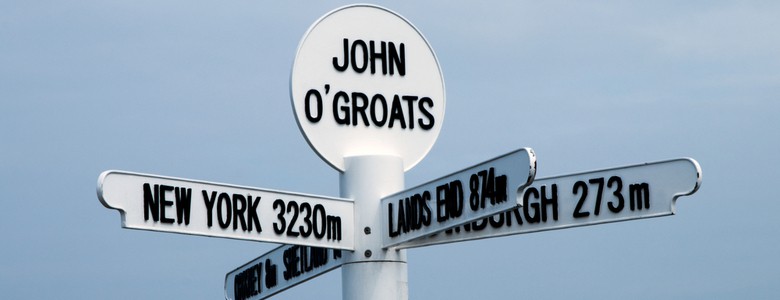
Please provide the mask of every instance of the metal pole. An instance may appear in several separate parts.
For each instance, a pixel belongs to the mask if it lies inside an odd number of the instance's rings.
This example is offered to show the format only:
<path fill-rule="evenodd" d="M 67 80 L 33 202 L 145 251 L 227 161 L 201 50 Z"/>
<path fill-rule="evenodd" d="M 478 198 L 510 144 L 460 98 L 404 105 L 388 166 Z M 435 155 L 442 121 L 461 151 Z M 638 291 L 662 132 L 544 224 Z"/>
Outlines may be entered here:
<path fill-rule="evenodd" d="M 408 274 L 405 250 L 383 249 L 381 237 L 382 232 L 381 215 L 380 198 L 403 189 L 404 185 L 404 170 L 401 158 L 392 156 L 358 156 L 345 158 L 345 170 L 340 176 L 340 189 L 341 197 L 354 199 L 355 224 L 355 252 L 345 254 L 346 262 L 342 267 L 342 299 L 347 300 L 383 300 L 408 299 Z"/>

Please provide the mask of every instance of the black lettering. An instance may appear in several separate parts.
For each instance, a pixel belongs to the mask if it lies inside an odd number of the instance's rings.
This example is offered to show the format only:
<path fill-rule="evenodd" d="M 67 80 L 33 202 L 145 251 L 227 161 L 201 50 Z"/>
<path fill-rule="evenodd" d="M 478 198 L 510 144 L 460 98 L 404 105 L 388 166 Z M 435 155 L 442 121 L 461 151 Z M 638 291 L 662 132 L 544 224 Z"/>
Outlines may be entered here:
<path fill-rule="evenodd" d="M 305 97 L 304 104 L 305 113 L 307 120 L 313 123 L 316 123 L 320 121 L 322 117 L 322 112 L 323 106 L 321 94 L 315 89 L 310 89 L 307 93 Z M 315 96 L 314 100 L 316 101 L 316 115 L 312 114 L 310 102 L 311 102 L 311 96 Z"/>
<path fill-rule="evenodd" d="M 297 267 L 300 259 L 297 254 L 298 254 L 297 249 L 300 246 L 292 246 L 284 251 L 283 254 L 283 261 L 285 269 L 283 273 L 283 277 L 285 280 L 289 280 L 301 274 Z"/>
<path fill-rule="evenodd" d="M 389 118 L 388 128 L 393 128 L 394 124 L 396 121 L 400 122 L 401 129 L 406 129 L 406 125 L 403 112 L 403 109 L 400 102 L 401 101 L 399 96 L 395 94 L 393 101 L 391 105 L 390 120 Z"/>
<path fill-rule="evenodd" d="M 407 223 L 409 230 L 415 230 L 419 229 L 418 224 L 419 226 L 419 217 L 418 213 L 417 206 L 414 202 L 415 202 L 414 195 L 411 197 L 406 197 L 404 201 L 404 206 L 406 213 Z"/>
<path fill-rule="evenodd" d="M 234 299 L 239 300 L 243 300 L 248 298 L 246 294 L 245 295 L 245 290 L 243 276 L 243 272 L 238 274 L 238 275 L 234 277 Z"/>
<path fill-rule="evenodd" d="M 312 224 L 311 218 L 312 214 L 312 208 L 311 204 L 307 202 L 303 202 L 300 206 L 300 212 L 303 217 L 304 225 L 299 226 L 299 231 L 303 237 L 309 237 L 311 234 L 313 229 Z"/>
<path fill-rule="evenodd" d="M 596 203 L 594 207 L 594 215 L 597 216 L 600 214 L 600 211 L 603 194 L 604 179 L 605 178 L 601 177 L 599 178 L 594 178 L 589 180 L 590 185 L 591 184 L 596 184 L 597 186 L 597 190 Z"/>
<path fill-rule="evenodd" d="M 495 183 L 494 168 L 490 167 L 488 171 L 484 170 L 479 172 L 479 176 L 481 177 L 481 201 L 483 208 L 488 199 L 491 205 L 496 205 L 495 188 Z"/>
<path fill-rule="evenodd" d="M 367 96 L 365 94 L 357 92 L 352 92 L 352 125 L 357 126 L 359 122 L 358 117 L 359 115 L 367 128 L 369 125 L 368 118 L 366 114 L 366 110 L 369 104 Z"/>
<path fill-rule="evenodd" d="M 231 222 L 232 217 L 232 213 L 231 200 L 228 194 L 223 192 L 219 196 L 217 200 L 217 214 L 219 226 L 224 229 L 228 228 Z M 224 205 L 226 212 L 224 220 L 223 217 L 222 209 Z"/>
<path fill-rule="evenodd" d="M 547 221 L 547 206 L 550 204 L 554 222 L 558 220 L 558 205 L 557 188 L 557 184 L 553 184 L 550 186 L 551 190 L 551 197 L 546 192 L 547 186 L 541 186 L 541 192 L 542 200 L 541 198 L 542 219 L 543 223 Z"/>
<path fill-rule="evenodd" d="M 342 258 L 342 251 L 339 249 L 333 249 L 333 258 L 334 260 Z"/>
<path fill-rule="evenodd" d="M 394 69 L 398 68 L 398 72 L 400 76 L 405 76 L 406 71 L 405 64 L 405 48 L 404 43 L 400 43 L 399 49 L 396 49 L 394 42 L 389 42 L 389 61 L 390 59 L 389 67 L 389 71 L 390 75 L 394 75 Z"/>
<path fill-rule="evenodd" d="M 580 197 L 573 213 L 573 218 L 580 218 L 587 217 L 591 214 L 585 210 L 585 212 L 581 211 L 588 194 L 588 189 L 586 183 L 583 181 L 577 181 L 574 185 L 572 191 L 574 195 L 580 194 Z M 581 193 L 577 192 L 581 190 Z"/>
<path fill-rule="evenodd" d="M 450 216 L 456 218 L 461 216 L 464 208 L 463 201 L 464 194 L 462 184 L 460 180 L 455 180 L 449 184 L 450 190 L 449 189 L 450 194 L 448 197 L 447 205 Z"/>
<path fill-rule="evenodd" d="M 402 98 L 403 100 L 407 101 L 408 117 L 408 123 L 409 129 L 414 129 L 414 102 L 418 100 L 417 96 L 404 95 Z"/>
<path fill-rule="evenodd" d="M 388 108 L 387 103 L 384 97 L 380 94 L 375 94 L 372 98 L 370 106 L 371 106 L 371 119 L 374 125 L 379 127 L 383 127 L 387 121 L 388 116 L 387 109 Z M 382 108 L 383 109 L 379 110 L 382 114 L 380 120 L 377 114 L 377 104 L 381 104 Z"/>
<path fill-rule="evenodd" d="M 632 211 L 635 209 L 642 210 L 644 205 L 644 209 L 650 209 L 650 204 L 649 183 L 642 183 L 640 184 L 629 184 L 629 197 L 630 207 Z"/>
<path fill-rule="evenodd" d="M 262 263 L 258 263 L 248 267 L 248 268 L 236 275 L 234 279 L 234 297 L 236 300 L 241 299 L 248 299 L 259 294 L 262 290 L 262 285 L 260 279 L 262 276 Z"/>
<path fill-rule="evenodd" d="M 528 187 L 523 196 L 524 205 L 523 206 L 523 212 L 525 219 L 529 224 L 538 223 L 540 219 L 539 206 L 540 204 L 537 202 L 531 203 L 530 201 L 532 196 L 535 199 L 539 199 L 539 192 L 537 188 L 533 187 Z M 528 210 L 533 209 L 534 215 L 532 216 Z"/>
<path fill-rule="evenodd" d="M 329 239 L 341 241 L 342 237 L 341 232 L 342 231 L 341 226 L 341 218 L 337 216 L 332 216 L 328 215 L 326 218 L 327 224 L 327 238 Z"/>
<path fill-rule="evenodd" d="M 389 237 L 396 237 L 400 235 L 400 231 L 394 226 L 394 224 L 393 203 L 392 202 L 388 202 L 388 223 Z"/>
<path fill-rule="evenodd" d="M 479 191 L 480 183 L 478 174 L 471 174 L 469 180 L 469 189 L 470 193 L 469 200 L 470 207 L 472 211 L 477 211 L 481 208 L 485 208 L 485 201 L 480 202 L 480 193 Z M 484 200 L 484 196 L 483 199 Z"/>
<path fill-rule="evenodd" d="M 248 294 L 247 296 L 246 291 L 244 276 L 244 272 L 241 272 L 234 277 L 234 298 L 237 300 L 243 300 L 248 298 Z"/>
<path fill-rule="evenodd" d="M 299 208 L 297 202 L 295 201 L 289 201 L 288 204 L 287 209 L 287 213 L 293 213 L 292 220 L 291 218 L 290 223 L 287 229 L 286 235 L 289 236 L 295 237 L 299 236 L 299 232 L 295 231 L 295 224 L 296 224 L 299 212 Z"/>
<path fill-rule="evenodd" d="M 260 233 L 262 231 L 257 210 L 261 197 L 256 197 L 253 202 L 252 195 L 248 196 L 248 202 L 249 206 L 247 209 L 248 221 L 248 231 L 253 231 L 253 224 L 257 228 L 256 232 Z"/>
<path fill-rule="evenodd" d="M 380 51 L 376 53 L 375 44 L 374 40 L 369 42 L 371 67 L 370 68 L 371 74 L 375 74 L 376 71 L 375 60 L 379 59 L 381 61 L 382 71 L 382 75 L 387 75 L 386 44 L 384 41 L 380 42 Z"/>
<path fill-rule="evenodd" d="M 437 198 L 436 202 L 437 214 L 437 222 L 442 222 L 447 220 L 450 218 L 456 218 L 461 216 L 463 211 L 463 189 L 460 180 L 455 180 L 451 182 L 437 187 Z"/>
<path fill-rule="evenodd" d="M 507 187 L 507 175 L 503 175 L 499 176 L 495 176 L 495 191 L 496 203 L 500 203 L 504 202 L 508 200 Z"/>
<path fill-rule="evenodd" d="M 326 214 L 324 208 L 321 204 L 316 204 L 313 209 L 313 215 L 312 220 L 314 227 L 314 236 L 318 239 L 322 239 L 325 235 L 327 229 L 326 224 L 327 226 L 326 219 Z"/>
<path fill-rule="evenodd" d="M 607 188 L 612 188 L 613 184 L 616 184 L 615 190 L 613 193 L 617 201 L 617 204 L 614 204 L 612 201 L 608 202 L 608 207 L 611 212 L 615 213 L 619 213 L 623 209 L 625 202 L 624 198 L 621 191 L 622 189 L 622 179 L 618 176 L 611 176 L 607 183 Z"/>
<path fill-rule="evenodd" d="M 340 91 L 334 95 L 333 106 L 333 115 L 335 120 L 337 124 L 344 125 L 348 125 L 350 124 L 349 101 L 349 96 L 346 92 Z M 344 104 L 339 107 L 339 99 L 342 98 Z M 339 111 L 343 111 L 343 118 L 340 114 Z"/>
<path fill-rule="evenodd" d="M 408 220 L 406 216 L 405 205 L 404 207 L 404 202 L 403 200 L 399 200 L 398 205 L 398 222 L 397 226 L 399 231 L 401 231 L 405 233 L 409 233 L 409 227 Z"/>
<path fill-rule="evenodd" d="M 266 259 L 265 264 L 265 275 L 266 273 L 265 281 L 265 285 L 268 289 L 272 288 L 276 286 L 278 281 L 277 276 L 277 267 L 270 259 Z"/>
<path fill-rule="evenodd" d="M 177 223 L 180 224 L 183 222 L 188 225 L 190 221 L 191 201 L 191 188 L 176 187 L 176 192 L 176 205 L 175 203 L 177 214 Z"/>
<path fill-rule="evenodd" d="M 237 194 L 233 194 L 233 230 L 237 230 L 239 222 L 240 220 L 242 231 L 247 231 L 247 226 L 246 221 L 244 217 L 244 214 L 247 209 L 246 199 L 243 195 Z"/>
<path fill-rule="evenodd" d="M 352 69 L 358 73 L 363 73 L 366 69 L 368 65 L 368 51 L 366 43 L 362 40 L 358 39 L 352 43 L 350 60 L 351 58 Z M 357 52 L 359 46 L 362 53 L 362 66 L 358 66 L 357 57 Z"/>
<path fill-rule="evenodd" d="M 285 232 L 286 228 L 286 219 L 284 218 L 285 210 L 285 204 L 283 200 L 281 199 L 276 199 L 273 204 L 273 208 L 275 211 L 278 207 L 280 210 L 277 216 L 277 219 L 280 223 L 274 222 L 273 227 L 274 231 L 278 236 L 278 234 L 282 234 Z"/>
<path fill-rule="evenodd" d="M 314 247 L 312 248 L 311 249 L 312 255 L 313 267 L 316 268 L 326 265 L 328 261 L 328 249 L 326 248 Z"/>
<path fill-rule="evenodd" d="M 300 250 L 301 248 L 305 248 L 305 246 L 294 246 L 293 249 L 290 249 L 291 255 L 293 255 L 293 260 L 295 264 L 293 268 L 293 278 L 298 277 L 302 274 L 302 269 L 303 269 L 301 264 L 302 260 L 305 256 L 300 254 Z"/>
<path fill-rule="evenodd" d="M 311 258 L 311 254 L 310 247 L 304 246 L 300 246 L 299 249 L 299 253 L 300 251 L 299 257 L 301 257 L 299 270 L 303 273 L 310 272 L 313 268 Z"/>
<path fill-rule="evenodd" d="M 337 57 L 333 57 L 332 63 L 335 69 L 340 72 L 345 72 L 348 67 L 348 62 L 349 52 L 348 50 L 349 46 L 349 42 L 347 38 L 344 38 L 343 41 L 344 57 L 343 62 L 345 62 L 341 65 L 338 64 L 338 60 Z"/>
<path fill-rule="evenodd" d="M 149 221 L 149 213 L 151 212 L 154 223 L 155 222 L 159 221 L 159 186 L 154 184 L 154 193 L 148 183 L 144 183 L 143 187 L 144 193 L 144 217 L 145 221 Z"/>
<path fill-rule="evenodd" d="M 418 119 L 418 125 L 424 130 L 428 130 L 432 129 L 435 123 L 434 117 L 428 109 L 433 108 L 434 104 L 431 98 L 427 97 L 422 97 L 418 102 L 418 108 L 423 116 L 426 120 L 424 123 L 423 118 Z"/>
<path fill-rule="evenodd" d="M 204 202 L 206 206 L 208 211 L 207 216 L 207 225 L 209 228 L 212 227 L 213 222 L 212 221 L 213 210 L 214 204 L 216 203 L 217 191 L 213 191 L 210 198 L 206 190 L 202 190 L 202 194 L 204 199 Z"/>
<path fill-rule="evenodd" d="M 437 212 L 436 221 L 440 223 L 447 220 L 448 216 L 446 208 L 446 202 L 447 198 L 446 197 L 449 190 L 449 184 L 444 184 L 436 187 L 436 208 Z"/>
<path fill-rule="evenodd" d="M 160 185 L 159 199 L 160 209 L 160 222 L 168 224 L 174 224 L 174 219 L 166 217 L 166 207 L 173 206 L 174 202 L 166 199 L 166 192 L 174 192 L 174 187 L 172 186 L 164 185 Z"/>
<path fill-rule="evenodd" d="M 255 296 L 261 292 L 262 292 L 262 286 L 261 282 L 262 274 L 262 263 L 258 263 L 253 266 L 250 270 L 251 277 L 248 281 L 248 284 L 251 288 L 251 296 Z"/>
<path fill-rule="evenodd" d="M 422 195 L 420 203 L 420 208 L 422 216 L 421 217 L 421 221 L 422 225 L 427 226 L 431 225 L 432 218 L 432 214 L 431 209 L 428 203 L 431 199 L 431 195 L 429 191 L 425 191 Z"/>

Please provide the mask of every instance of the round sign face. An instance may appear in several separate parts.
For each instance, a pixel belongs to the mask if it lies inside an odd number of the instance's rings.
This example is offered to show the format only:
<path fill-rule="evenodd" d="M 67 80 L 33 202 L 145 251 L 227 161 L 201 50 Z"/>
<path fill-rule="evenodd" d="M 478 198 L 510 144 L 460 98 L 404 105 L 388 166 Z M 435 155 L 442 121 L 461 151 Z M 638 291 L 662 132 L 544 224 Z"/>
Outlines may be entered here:
<path fill-rule="evenodd" d="M 353 5 L 337 9 L 325 15 L 312 25 L 301 41 L 292 67 L 290 87 L 292 104 L 299 127 L 310 145 L 323 159 L 336 169 L 344 171 L 344 157 L 374 155 L 396 156 L 402 158 L 405 170 L 409 170 L 425 157 L 438 137 L 443 120 L 445 108 L 445 91 L 443 77 L 434 52 L 422 34 L 409 22 L 399 15 L 384 8 L 370 5 Z"/>

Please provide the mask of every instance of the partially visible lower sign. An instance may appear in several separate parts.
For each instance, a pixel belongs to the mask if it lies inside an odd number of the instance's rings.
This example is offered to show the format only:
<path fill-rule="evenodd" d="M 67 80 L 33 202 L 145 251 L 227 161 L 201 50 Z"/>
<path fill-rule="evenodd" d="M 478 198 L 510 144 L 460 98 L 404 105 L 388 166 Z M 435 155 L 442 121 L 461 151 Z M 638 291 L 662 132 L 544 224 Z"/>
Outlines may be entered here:
<path fill-rule="evenodd" d="M 407 248 L 519 234 L 597 224 L 671 215 L 675 213 L 675 201 L 678 197 L 693 194 L 700 186 L 702 173 L 699 164 L 692 158 L 670 160 L 541 179 L 536 180 L 526 188 L 518 191 L 518 198 L 522 205 L 514 209 L 475 221 L 425 238 L 413 240 L 396 247 Z"/>
<path fill-rule="evenodd" d="M 403 191 L 381 198 L 383 224 L 387 224 L 382 233 L 383 245 L 387 247 L 396 245 L 433 234 L 443 230 L 512 209 L 518 205 L 517 190 L 529 185 L 534 178 L 536 170 L 536 156 L 531 148 L 523 148 L 468 168 Z"/>
<path fill-rule="evenodd" d="M 283 245 L 228 273 L 225 279 L 225 298 L 231 300 L 264 299 L 332 270 L 342 265 L 344 261 L 342 257 L 342 250 L 316 247 L 289 245 Z"/>
<path fill-rule="evenodd" d="M 99 176 L 97 192 L 103 206 L 121 211 L 122 227 L 129 228 L 279 243 L 351 250 L 354 246 L 354 216 L 353 201 L 346 199 L 334 198 L 208 182 L 120 171 L 106 171 Z"/>

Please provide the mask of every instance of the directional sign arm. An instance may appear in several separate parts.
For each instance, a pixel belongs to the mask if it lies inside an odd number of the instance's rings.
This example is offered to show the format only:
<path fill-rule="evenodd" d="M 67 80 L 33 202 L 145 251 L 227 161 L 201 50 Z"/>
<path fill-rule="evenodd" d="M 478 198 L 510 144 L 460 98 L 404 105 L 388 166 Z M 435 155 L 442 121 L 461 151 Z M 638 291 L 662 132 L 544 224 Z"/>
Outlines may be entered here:
<path fill-rule="evenodd" d="M 383 213 L 383 245 L 389 247 L 427 236 L 443 230 L 512 209 L 517 206 L 516 191 L 530 184 L 533 180 L 536 173 L 536 156 L 531 148 L 523 148 L 440 178 L 383 198 L 381 202 Z"/>
<path fill-rule="evenodd" d="M 698 190 L 701 184 L 702 173 L 700 165 L 695 160 L 688 158 L 676 159 L 539 179 L 526 188 L 518 189 L 517 196 L 520 206 L 514 209 L 462 225 L 438 234 L 411 241 L 397 246 L 399 248 L 407 248 L 543 231 L 671 215 L 676 213 L 675 204 L 677 198 L 692 194 Z"/>
<path fill-rule="evenodd" d="M 351 250 L 354 246 L 353 224 L 354 220 L 352 200 L 279 191 L 186 179 L 121 171 L 106 171 L 99 176 L 97 190 L 98 199 L 105 207 L 120 210 L 123 227 L 128 228 L 278 243 L 324 247 Z"/>
<path fill-rule="evenodd" d="M 585 180 L 589 186 L 605 191 L 605 186 L 599 181 L 603 179 L 607 189 L 614 188 L 613 196 L 618 199 L 616 203 L 620 203 L 618 195 L 627 191 L 622 186 L 627 184 L 629 195 L 623 195 L 624 201 L 626 197 L 635 199 L 644 195 L 635 193 L 648 191 L 651 183 L 655 202 L 666 205 L 654 205 L 652 211 L 664 214 L 675 214 L 675 200 L 681 196 L 691 195 L 698 190 L 701 184 L 701 168 L 698 162 L 690 158 L 680 158 L 671 160 L 647 163 L 601 170 L 578 173 L 540 179 L 527 188 L 520 188 L 517 192 L 518 204 L 523 206 L 528 199 L 533 197 L 535 190 L 545 186 L 557 185 L 561 183 L 568 183 L 572 188 L 572 193 L 579 195 L 579 202 L 586 203 L 585 197 L 580 191 L 586 192 L 591 189 L 585 187 Z M 602 199 L 609 197 L 602 195 Z M 597 216 L 601 214 L 593 214 Z"/>
<path fill-rule="evenodd" d="M 265 299 L 330 271 L 342 265 L 345 260 L 342 255 L 342 250 L 292 245 L 283 245 L 245 264 L 226 274 L 225 281 L 225 297 L 230 300 L 259 299 Z"/>

